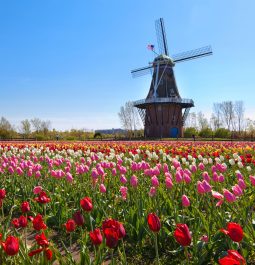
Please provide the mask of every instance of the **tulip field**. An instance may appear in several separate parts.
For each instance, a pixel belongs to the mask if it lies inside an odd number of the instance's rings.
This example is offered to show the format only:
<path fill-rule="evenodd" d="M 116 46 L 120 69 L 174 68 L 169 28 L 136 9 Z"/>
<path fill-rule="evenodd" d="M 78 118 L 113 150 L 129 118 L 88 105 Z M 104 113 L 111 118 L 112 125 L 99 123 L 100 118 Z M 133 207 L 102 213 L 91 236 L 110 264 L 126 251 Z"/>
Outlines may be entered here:
<path fill-rule="evenodd" d="M 137 142 L 97 141 L 91 142 L 34 142 L 30 143 L 6 142 L 0 143 L 0 264 L 89 264 L 93 265 L 150 264 L 217 264 L 228 265 L 255 264 L 255 144 L 251 142 L 185 142 L 179 141 Z"/>

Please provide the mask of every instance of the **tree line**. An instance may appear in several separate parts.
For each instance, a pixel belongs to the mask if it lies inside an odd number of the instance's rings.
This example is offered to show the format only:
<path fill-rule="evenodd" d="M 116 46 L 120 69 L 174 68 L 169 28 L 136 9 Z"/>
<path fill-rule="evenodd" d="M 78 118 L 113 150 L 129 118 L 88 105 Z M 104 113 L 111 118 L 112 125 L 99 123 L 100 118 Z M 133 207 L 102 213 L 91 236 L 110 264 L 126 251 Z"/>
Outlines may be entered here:
<path fill-rule="evenodd" d="M 38 118 L 28 119 L 22 120 L 18 126 L 12 125 L 5 117 L 1 117 L 0 122 L 0 139 L 18 139 L 23 138 L 23 139 L 46 140 L 82 140 L 93 139 L 94 135 L 94 131 L 85 129 L 74 129 L 63 131 L 59 131 L 55 129 L 51 129 L 51 121 L 47 120 L 42 120 Z"/>
<path fill-rule="evenodd" d="M 245 107 L 243 101 L 225 101 L 221 102 L 213 103 L 213 111 L 209 120 L 201 111 L 197 113 L 193 112 L 189 113 L 189 114 L 185 123 L 184 137 L 192 137 L 192 135 L 197 135 L 203 137 L 229 138 L 242 138 L 251 137 L 255 136 L 255 121 L 245 117 Z"/>

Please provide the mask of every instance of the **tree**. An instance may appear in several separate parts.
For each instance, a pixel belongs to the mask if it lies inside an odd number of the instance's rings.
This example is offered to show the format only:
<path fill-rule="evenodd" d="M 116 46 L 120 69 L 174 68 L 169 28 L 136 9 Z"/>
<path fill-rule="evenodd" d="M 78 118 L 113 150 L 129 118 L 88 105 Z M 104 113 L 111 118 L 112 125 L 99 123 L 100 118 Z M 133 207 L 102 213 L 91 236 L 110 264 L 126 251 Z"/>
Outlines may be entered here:
<path fill-rule="evenodd" d="M 6 139 L 12 137 L 12 135 L 14 131 L 12 126 L 8 120 L 6 118 L 2 117 L 1 116 L 0 123 L 0 138 Z"/>
<path fill-rule="evenodd" d="M 184 132 L 184 136 L 185 138 L 189 138 L 193 137 L 194 134 L 196 136 L 198 133 L 196 129 L 197 128 L 191 127 L 187 127 L 189 128 L 185 128 Z"/>
<path fill-rule="evenodd" d="M 206 128 L 204 128 L 200 130 L 199 135 L 200 137 L 209 138 L 207 137 L 212 137 L 213 133 L 212 129 L 208 127 Z"/>
<path fill-rule="evenodd" d="M 217 138 L 230 138 L 231 136 L 231 134 L 229 130 L 225 128 L 218 128 L 215 132 L 214 136 Z"/>
<path fill-rule="evenodd" d="M 40 132 L 41 130 L 42 121 L 38 118 L 33 118 L 35 119 L 31 119 L 31 122 L 34 129 L 38 134 L 39 130 Z"/>
<path fill-rule="evenodd" d="M 238 131 L 239 133 L 240 134 L 243 128 L 244 114 L 245 108 L 244 110 L 244 105 L 243 101 L 236 101 L 234 105 L 235 116 L 236 118 Z"/>
<path fill-rule="evenodd" d="M 45 134 L 43 135 L 46 135 L 50 129 L 51 125 L 51 123 L 48 119 L 47 121 L 41 121 L 41 126 L 40 130 Z"/>
<path fill-rule="evenodd" d="M 195 112 L 190 112 L 187 117 L 186 121 L 185 122 L 185 128 L 194 127 L 192 128 L 197 128 L 197 116 Z"/>
<path fill-rule="evenodd" d="M 228 130 L 230 130 L 232 125 L 232 129 L 234 129 L 234 119 L 235 115 L 234 110 L 234 105 L 232 101 L 225 101 L 221 103 L 220 107 L 222 115 L 223 120 L 225 123 Z"/>
<path fill-rule="evenodd" d="M 213 106 L 213 120 L 214 126 L 212 127 L 216 128 L 213 130 L 218 130 L 216 129 L 220 128 L 221 124 L 221 103 L 214 103 Z"/>
<path fill-rule="evenodd" d="M 140 119 L 138 113 L 136 109 L 131 101 L 129 101 L 125 103 L 125 106 L 123 106 L 120 108 L 120 112 L 118 114 L 121 123 L 124 129 L 127 130 L 130 138 L 132 135 L 137 129 L 140 125 Z"/>
<path fill-rule="evenodd" d="M 198 122 L 198 126 L 199 130 L 201 130 L 205 129 L 209 127 L 209 124 L 207 119 L 201 111 L 199 113 L 198 111 L 197 118 Z"/>
<path fill-rule="evenodd" d="M 23 137 L 28 137 L 30 135 L 31 131 L 31 124 L 29 120 L 27 119 L 21 121 L 21 125 L 20 129 L 21 133 L 25 136 Z"/>

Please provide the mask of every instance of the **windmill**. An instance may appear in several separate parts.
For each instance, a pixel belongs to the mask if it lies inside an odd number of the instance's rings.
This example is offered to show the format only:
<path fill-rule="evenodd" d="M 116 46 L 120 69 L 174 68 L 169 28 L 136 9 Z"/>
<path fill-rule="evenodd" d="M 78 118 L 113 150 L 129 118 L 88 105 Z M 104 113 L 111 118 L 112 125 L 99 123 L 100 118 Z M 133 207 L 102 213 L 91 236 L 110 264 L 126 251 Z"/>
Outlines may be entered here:
<path fill-rule="evenodd" d="M 155 53 L 153 44 L 147 47 L 157 55 L 154 60 L 149 66 L 136 69 L 131 71 L 133 77 L 137 77 L 151 73 L 152 75 L 152 79 L 149 91 L 146 99 L 139 100 L 134 102 L 134 106 L 137 107 L 145 128 L 144 129 L 144 133 L 146 137 L 154 137 L 158 138 L 167 137 L 183 137 L 183 126 L 188 115 L 190 108 L 195 106 L 192 99 L 185 99 L 180 96 L 175 79 L 173 68 L 177 63 L 202 57 L 207 56 L 212 54 L 212 50 L 210 46 L 207 46 L 197 49 L 177 54 L 170 57 L 169 55 L 163 18 L 159 18 L 155 23 L 159 54 Z"/>

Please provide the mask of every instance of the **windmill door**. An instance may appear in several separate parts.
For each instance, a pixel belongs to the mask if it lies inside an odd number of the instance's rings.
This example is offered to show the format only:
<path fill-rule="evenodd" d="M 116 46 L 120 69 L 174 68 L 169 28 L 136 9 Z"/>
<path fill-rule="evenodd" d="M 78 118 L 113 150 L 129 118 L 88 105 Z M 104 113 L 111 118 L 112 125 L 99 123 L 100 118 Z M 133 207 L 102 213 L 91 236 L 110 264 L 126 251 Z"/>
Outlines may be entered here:
<path fill-rule="evenodd" d="M 173 138 L 177 138 L 178 136 L 178 128 L 176 127 L 174 127 L 170 129 L 170 137 Z"/>

